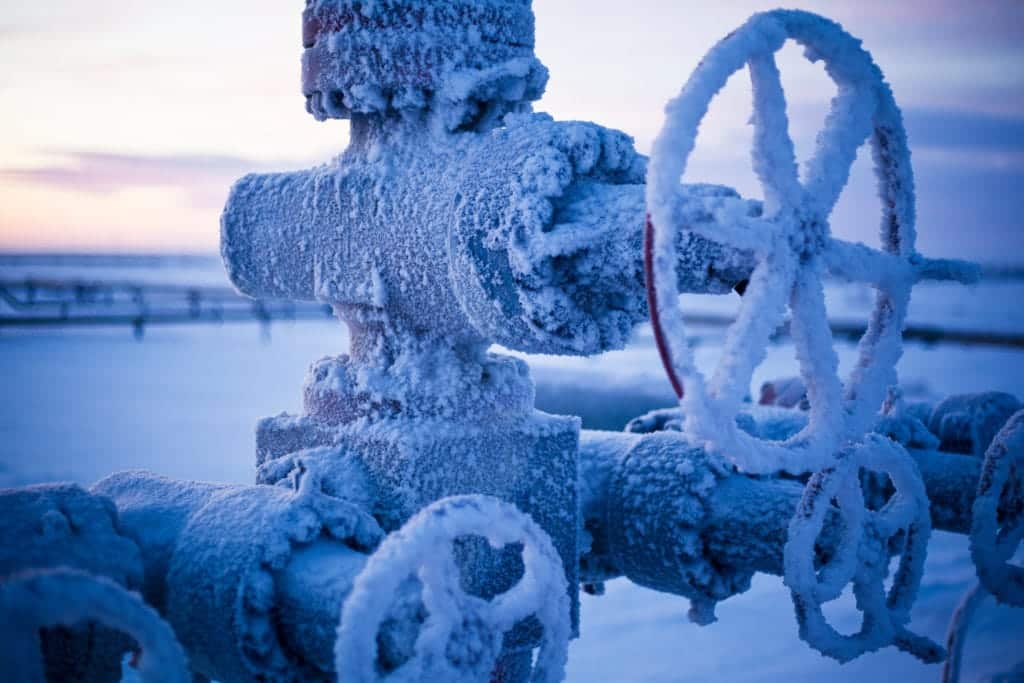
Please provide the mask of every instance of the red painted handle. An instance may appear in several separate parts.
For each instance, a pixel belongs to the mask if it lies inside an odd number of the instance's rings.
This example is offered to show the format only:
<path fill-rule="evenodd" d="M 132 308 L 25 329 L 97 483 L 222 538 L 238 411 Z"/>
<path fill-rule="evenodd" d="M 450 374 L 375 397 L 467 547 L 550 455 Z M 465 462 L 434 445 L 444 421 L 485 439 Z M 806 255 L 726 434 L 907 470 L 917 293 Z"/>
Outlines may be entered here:
<path fill-rule="evenodd" d="M 672 387 L 678 398 L 682 399 L 685 393 L 685 388 L 682 381 L 676 374 L 658 311 L 657 300 L 657 292 L 654 274 L 654 227 L 649 213 L 646 218 L 646 223 L 644 237 L 644 260 L 647 300 L 655 341 L 662 363 Z"/>

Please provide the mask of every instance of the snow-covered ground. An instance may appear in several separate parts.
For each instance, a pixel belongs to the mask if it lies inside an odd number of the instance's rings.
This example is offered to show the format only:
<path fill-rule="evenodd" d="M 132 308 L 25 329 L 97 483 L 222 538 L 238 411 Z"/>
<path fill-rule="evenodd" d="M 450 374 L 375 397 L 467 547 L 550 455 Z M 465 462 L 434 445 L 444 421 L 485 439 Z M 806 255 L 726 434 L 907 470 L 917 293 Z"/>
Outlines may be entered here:
<path fill-rule="evenodd" d="M 128 329 L 0 330 L 0 487 L 63 479 L 88 483 L 119 469 L 147 469 L 174 477 L 237 482 L 253 481 L 254 425 L 258 418 L 299 408 L 305 367 L 320 356 L 344 352 L 347 342 L 342 325 L 328 322 L 274 323 L 269 344 L 254 325 L 152 328 L 136 343 Z M 749 592 L 720 605 L 717 624 L 702 628 L 688 623 L 685 600 L 636 587 L 625 580 L 612 581 L 604 597 L 583 596 L 582 637 L 570 647 L 569 682 L 765 681 L 936 681 L 940 671 L 892 650 L 868 656 L 842 667 L 808 649 L 797 637 L 790 599 L 779 578 L 760 576 Z M 531 358 L 541 408 L 551 411 L 584 413 L 590 426 L 611 427 L 672 399 L 648 331 L 641 327 L 629 349 L 590 359 Z M 928 397 L 987 389 L 1009 391 L 1024 399 L 1024 350 L 909 345 L 899 369 L 909 394 Z M 1020 305 L 1024 283 L 986 283 L 970 290 L 948 285 L 919 286 L 911 312 L 911 322 L 1018 332 L 1024 330 Z M 951 611 L 974 575 L 963 537 L 935 534 L 921 595 L 914 613 L 916 629 L 941 640 Z M 1012 671 L 1024 658 L 1024 614 L 989 604 L 980 611 L 968 642 L 965 662 L 966 682 Z M 135 265 L 130 268 L 0 264 L 0 280 L 27 275 L 210 284 L 224 282 L 215 260 L 163 268 Z M 830 289 L 834 315 L 845 318 L 862 315 L 871 300 L 862 289 Z M 788 346 L 775 346 L 754 381 L 790 374 L 796 368 Z M 686 297 L 685 309 L 728 311 L 735 298 Z M 697 357 L 702 366 L 714 362 L 716 330 L 706 330 Z M 855 628 L 853 606 L 846 600 L 829 612 L 839 624 Z M 843 344 L 839 353 L 844 364 L 853 360 L 853 345 Z"/>

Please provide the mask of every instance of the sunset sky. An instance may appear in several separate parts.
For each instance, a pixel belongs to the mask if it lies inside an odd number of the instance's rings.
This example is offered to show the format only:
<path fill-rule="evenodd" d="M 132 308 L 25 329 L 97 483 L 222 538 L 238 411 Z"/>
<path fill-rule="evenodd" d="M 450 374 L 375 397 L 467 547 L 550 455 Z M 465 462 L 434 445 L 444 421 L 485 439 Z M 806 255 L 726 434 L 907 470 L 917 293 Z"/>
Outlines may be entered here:
<path fill-rule="evenodd" d="M 182 0 L 172 3 L 137 0 L 50 0 L 46 2 L 7 2 L 0 26 L 0 250 L 121 251 L 214 251 L 218 240 L 218 217 L 232 180 L 252 170 L 285 170 L 311 165 L 341 152 L 347 141 L 347 122 L 318 123 L 305 113 L 299 86 L 301 0 Z M 1024 7 L 1020 0 L 836 0 L 801 3 L 801 7 L 833 17 L 862 40 L 886 74 L 905 113 L 918 178 L 920 250 L 934 255 L 961 256 L 1001 262 L 1024 262 L 1024 237 L 1019 216 L 1024 210 Z M 591 120 L 628 132 L 645 152 L 661 124 L 663 104 L 679 89 L 706 49 L 753 13 L 773 5 L 751 1 L 687 2 L 676 0 L 536 0 L 538 54 L 553 73 L 546 96 L 537 106 L 558 118 Z M 754 196 L 759 192 L 749 167 L 749 84 L 739 75 L 712 108 L 687 180 L 724 182 Z M 808 155 L 832 90 L 820 67 L 804 62 L 795 48 L 787 48 L 781 62 L 799 155 Z M 851 185 L 834 218 L 835 231 L 845 236 L 872 241 L 877 224 L 869 155 L 861 153 Z"/>

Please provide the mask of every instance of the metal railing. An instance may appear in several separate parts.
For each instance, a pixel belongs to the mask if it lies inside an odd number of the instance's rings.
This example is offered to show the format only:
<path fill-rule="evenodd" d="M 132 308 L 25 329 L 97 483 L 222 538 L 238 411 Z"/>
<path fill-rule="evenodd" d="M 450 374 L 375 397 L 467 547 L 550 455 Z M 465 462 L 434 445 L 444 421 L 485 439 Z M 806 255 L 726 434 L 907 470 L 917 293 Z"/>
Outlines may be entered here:
<path fill-rule="evenodd" d="M 122 281 L 56 280 L 29 278 L 20 280 L 0 280 L 0 328 L 26 328 L 96 326 L 129 326 L 140 339 L 146 327 L 158 325 L 210 324 L 254 322 L 267 326 L 273 321 L 325 320 L 334 317 L 330 305 L 279 300 L 254 300 L 240 295 L 228 287 L 151 284 Z M 904 331 L 904 340 L 926 344 L 947 344 L 1012 348 L 1024 348 L 1024 333 L 969 329 L 955 329 L 911 323 Z M 698 327 L 720 329 L 729 325 L 733 320 L 729 315 L 710 313 L 685 315 L 686 323 Z M 832 320 L 830 324 L 835 337 L 856 341 L 865 331 L 864 322 L 856 320 Z M 788 329 L 784 325 L 776 334 L 776 340 L 788 337 Z"/>
<path fill-rule="evenodd" d="M 155 325 L 210 324 L 257 322 L 265 326 L 276 320 L 324 320 L 334 316 L 331 307 L 324 304 L 249 299 L 226 287 L 214 287 L 77 280 L 29 279 L 19 280 L 0 280 L 0 328 L 23 328 L 97 326 L 130 326 L 137 337 L 142 337 L 146 327 Z"/>

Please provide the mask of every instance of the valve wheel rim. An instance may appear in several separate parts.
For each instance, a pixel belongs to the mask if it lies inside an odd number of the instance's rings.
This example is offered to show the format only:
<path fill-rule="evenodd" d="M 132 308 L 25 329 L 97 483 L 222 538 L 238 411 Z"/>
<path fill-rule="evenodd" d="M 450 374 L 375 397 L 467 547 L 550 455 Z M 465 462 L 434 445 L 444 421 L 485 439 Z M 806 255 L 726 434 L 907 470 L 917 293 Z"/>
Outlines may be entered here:
<path fill-rule="evenodd" d="M 677 99 L 668 105 L 666 122 L 655 144 L 648 175 L 648 224 L 645 236 L 645 265 L 650 313 L 660 356 L 686 415 L 687 431 L 697 440 L 724 454 L 745 472 L 764 473 L 781 470 L 800 475 L 829 463 L 842 442 L 862 436 L 883 400 L 885 389 L 896 382 L 895 364 L 901 354 L 902 330 L 912 282 L 916 276 L 913 181 L 901 116 L 881 73 L 857 40 L 830 21 L 806 12 L 781 10 L 757 15 L 709 51 Z M 739 313 L 726 338 L 724 359 L 740 348 L 757 349 L 747 362 L 720 363 L 709 382 L 696 368 L 687 344 L 674 284 L 675 262 L 671 257 L 677 233 L 669 198 L 683 174 L 700 124 L 717 92 L 743 65 L 749 65 L 755 94 L 755 170 L 764 189 L 767 219 L 744 217 L 717 231 L 700 233 L 706 238 L 756 252 L 757 263 Z M 792 333 L 811 405 L 809 425 L 785 442 L 764 441 L 737 428 L 734 418 L 770 338 L 783 319 L 787 300 L 792 311 Z M 821 58 L 839 90 L 814 157 L 808 163 L 808 181 L 800 183 L 785 113 L 785 98 L 773 54 L 790 38 L 805 45 L 812 58 Z M 830 236 L 827 220 L 848 177 L 857 150 L 870 136 L 883 204 L 882 250 L 847 243 Z M 826 270 L 844 279 L 867 282 L 878 290 L 878 298 L 860 345 L 857 364 L 845 385 L 839 380 L 838 361 L 826 316 L 822 280 Z"/>
<path fill-rule="evenodd" d="M 36 633 L 42 628 L 73 625 L 93 621 L 128 635 L 139 645 L 141 654 L 137 666 L 141 680 L 150 683 L 185 683 L 192 680 L 185 654 L 170 625 L 136 593 L 128 590 L 110 579 L 66 567 L 17 574 L 0 583 L 0 616 L 14 628 Z M 17 680 L 43 680 L 42 652 L 22 651 L 20 646 L 26 646 L 32 651 L 32 643 L 18 637 L 0 643 L 0 660 L 10 663 L 17 662 L 24 668 Z"/>
<path fill-rule="evenodd" d="M 836 463 L 814 474 L 808 482 L 796 512 L 790 524 L 784 554 L 784 582 L 790 589 L 801 638 L 818 651 L 841 662 L 849 661 L 864 653 L 880 648 L 894 637 L 894 631 L 883 607 L 885 602 L 883 579 L 884 567 L 878 564 L 867 566 L 860 561 L 858 554 L 864 540 L 863 525 L 866 517 L 863 498 L 857 477 L 860 468 L 856 453 L 846 449 Z M 853 585 L 858 609 L 864 612 L 859 630 L 851 635 L 842 634 L 829 624 L 822 609 L 823 603 L 836 599 L 850 581 Z M 813 545 L 822 530 L 832 496 L 837 498 L 840 514 L 845 518 L 843 536 L 836 556 L 815 572 Z"/>
<path fill-rule="evenodd" d="M 904 449 L 883 436 L 873 435 L 865 443 L 844 448 L 835 464 L 812 475 L 789 527 L 784 553 L 784 583 L 790 588 L 802 639 L 820 652 L 843 662 L 892 644 L 929 663 L 942 659 L 942 648 L 930 640 L 909 631 L 910 610 L 923 577 L 925 557 L 931 526 L 927 495 L 918 469 Z M 816 572 L 814 564 L 814 544 L 823 527 L 830 502 L 834 496 L 847 525 L 863 525 L 852 543 L 850 530 L 846 528 L 836 557 Z M 847 583 L 852 581 L 858 609 L 863 613 L 861 629 L 853 635 L 840 634 L 827 622 L 821 605 L 839 596 Z M 865 513 L 859 475 L 861 469 L 888 474 L 896 491 L 879 511 Z M 902 533 L 904 544 L 890 590 L 886 591 L 884 583 L 889 563 L 889 541 Z M 837 565 L 825 580 L 817 579 L 829 570 L 832 563 Z"/>
<path fill-rule="evenodd" d="M 1010 517 L 1001 521 L 999 517 L 1000 503 L 1011 476 L 1017 476 L 1017 487 L 1024 476 L 1024 411 L 1020 411 L 1010 418 L 987 449 L 972 512 L 972 523 L 970 535 L 970 551 L 982 586 L 1000 602 L 1017 607 L 1024 607 L 1024 567 L 1009 563 L 1024 535 L 1024 505 L 1018 501 Z"/>
<path fill-rule="evenodd" d="M 489 675 L 500 654 L 502 635 L 523 619 L 535 615 L 545 630 L 530 680 L 539 683 L 561 680 L 567 658 L 569 635 L 569 601 L 561 559 L 545 532 L 530 517 L 511 504 L 486 496 L 455 496 L 438 501 L 421 511 L 399 531 L 388 536 L 354 583 L 352 594 L 344 604 L 335 652 L 336 669 L 343 673 L 339 680 L 365 682 L 430 680 L 430 669 L 445 665 L 446 649 L 455 629 L 435 617 L 440 611 L 457 612 L 481 622 L 489 632 L 498 634 L 488 656 L 490 669 L 483 673 Z M 522 544 L 523 577 L 513 587 L 489 600 L 466 594 L 460 586 L 459 573 L 451 549 L 456 539 L 469 536 L 482 536 L 496 549 L 514 543 Z M 416 576 L 422 583 L 422 600 L 429 614 L 417 637 L 414 657 L 383 677 L 376 675 L 377 633 L 400 585 L 409 576 Z M 449 549 L 440 560 L 430 560 L 417 551 L 426 540 L 435 536 Z M 500 519 L 512 521 L 518 528 L 513 532 L 495 521 Z M 444 675 L 458 675 L 449 669 Z M 550 580 L 556 573 L 560 580 Z"/>

